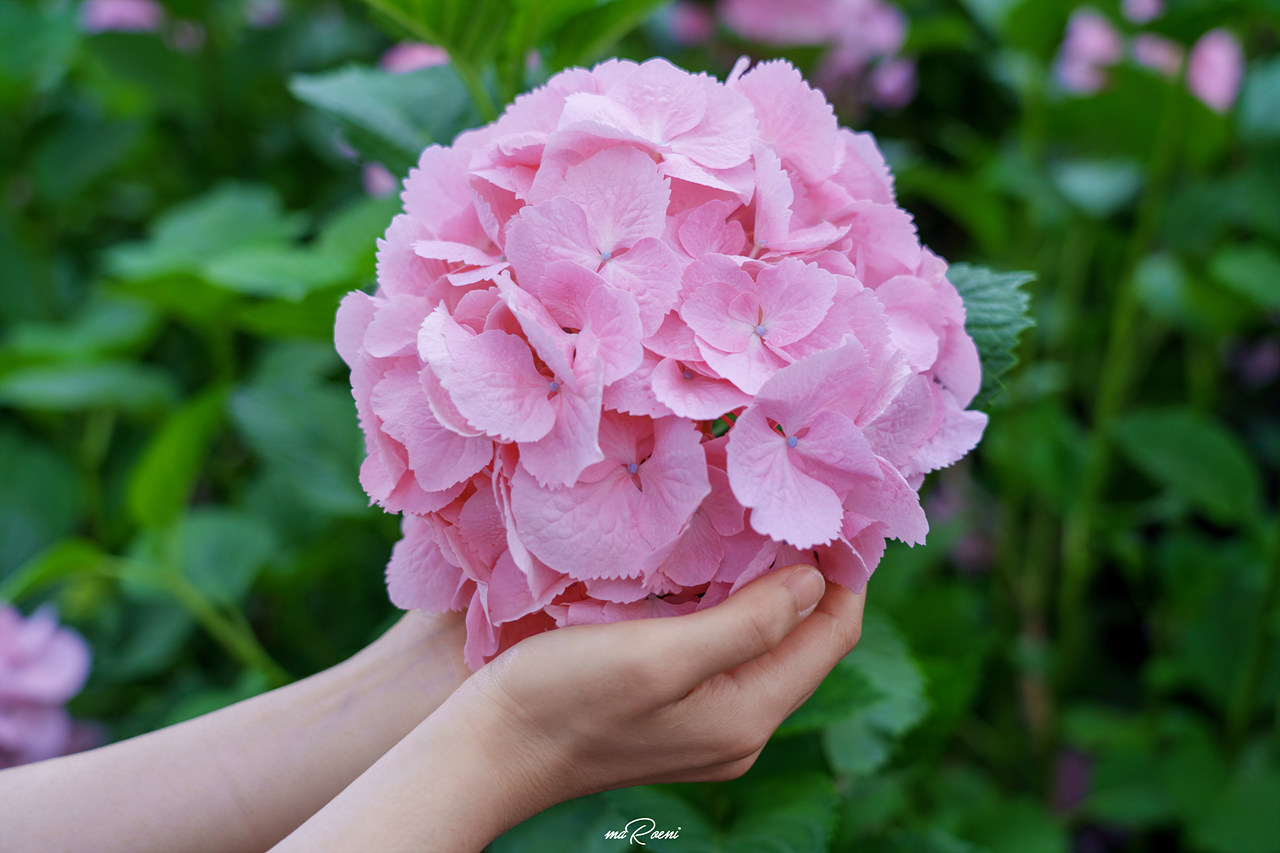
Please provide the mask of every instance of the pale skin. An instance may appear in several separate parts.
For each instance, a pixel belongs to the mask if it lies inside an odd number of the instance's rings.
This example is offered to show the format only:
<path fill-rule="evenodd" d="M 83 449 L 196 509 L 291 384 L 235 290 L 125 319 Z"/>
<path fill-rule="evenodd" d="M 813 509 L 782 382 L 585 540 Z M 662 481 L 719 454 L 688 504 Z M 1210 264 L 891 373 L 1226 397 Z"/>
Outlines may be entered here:
<path fill-rule="evenodd" d="M 825 590 L 818 572 L 794 565 L 759 579 L 714 608 L 683 616 L 560 629 L 527 639 L 471 675 L 460 662 L 464 630 L 459 616 L 409 614 L 383 637 L 348 661 L 303 681 L 182 724 L 97 750 L 0 772 L 0 840 L 4 850 L 184 853 L 188 851 L 478 851 L 503 831 L 553 804 L 593 792 L 639 784 L 731 779 L 747 771 L 776 727 L 807 698 L 859 638 L 864 596 L 833 585 Z"/>

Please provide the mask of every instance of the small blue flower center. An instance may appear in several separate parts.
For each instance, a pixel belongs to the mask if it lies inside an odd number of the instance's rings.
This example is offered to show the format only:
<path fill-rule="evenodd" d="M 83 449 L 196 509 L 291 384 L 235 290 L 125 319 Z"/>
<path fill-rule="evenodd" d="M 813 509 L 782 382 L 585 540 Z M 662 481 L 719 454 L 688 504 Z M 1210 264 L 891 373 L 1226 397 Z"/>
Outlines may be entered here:
<path fill-rule="evenodd" d="M 691 380 L 693 377 L 693 372 L 687 368 L 683 370 L 682 376 L 686 380 Z"/>
<path fill-rule="evenodd" d="M 762 337 L 764 336 L 766 331 L 765 327 L 762 323 L 761 325 L 757 325 L 754 329 L 754 333 Z"/>
<path fill-rule="evenodd" d="M 549 390 L 553 393 L 558 391 L 561 387 L 558 381 L 553 380 L 549 382 Z"/>
<path fill-rule="evenodd" d="M 612 255 L 612 251 L 601 251 L 600 255 L 603 262 L 607 262 L 611 259 Z"/>
<path fill-rule="evenodd" d="M 787 446 L 790 448 L 795 448 L 798 443 L 798 438 L 794 435 L 787 438 Z"/>
<path fill-rule="evenodd" d="M 628 473 L 633 475 L 638 472 L 638 464 L 634 462 L 627 464 L 627 469 Z"/>

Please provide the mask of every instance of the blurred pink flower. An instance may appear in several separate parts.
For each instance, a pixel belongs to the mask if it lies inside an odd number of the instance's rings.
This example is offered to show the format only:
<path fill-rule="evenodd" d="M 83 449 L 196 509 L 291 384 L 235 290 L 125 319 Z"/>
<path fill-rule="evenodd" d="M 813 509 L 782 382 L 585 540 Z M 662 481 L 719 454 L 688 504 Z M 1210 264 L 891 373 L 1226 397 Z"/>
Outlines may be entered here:
<path fill-rule="evenodd" d="M 161 4 L 155 0 L 87 0 L 80 8 L 80 20 L 82 28 L 89 32 L 119 31 L 126 32 L 145 32 L 158 30 L 164 18 L 164 10 Z"/>
<path fill-rule="evenodd" d="M 1161 15 L 1163 11 L 1163 0 L 1123 0 L 1123 14 L 1130 20 L 1136 23 L 1145 23 Z"/>
<path fill-rule="evenodd" d="M 716 25 L 709 7 L 689 0 L 680 0 L 669 7 L 667 23 L 671 34 L 678 43 L 691 46 L 704 43 L 714 36 Z"/>
<path fill-rule="evenodd" d="M 362 184 L 367 195 L 374 197 L 384 197 L 393 194 L 400 184 L 386 167 L 379 163 L 367 163 L 362 168 Z"/>
<path fill-rule="evenodd" d="M 285 13 L 285 8 L 283 0 L 249 0 L 246 11 L 246 20 L 250 27 L 261 29 L 269 28 L 278 24 L 283 20 Z"/>
<path fill-rule="evenodd" d="M 826 45 L 829 49 L 819 62 L 814 76 L 823 90 L 854 108 L 867 101 L 888 109 L 900 107 L 911 101 L 916 91 L 914 62 L 897 57 L 906 39 L 908 20 L 900 9 L 881 0 L 809 0 L 781 3 L 776 0 L 721 0 L 720 13 L 728 27 L 748 38 L 776 45 Z"/>
<path fill-rule="evenodd" d="M 1085 8 L 1075 11 L 1070 18 L 1056 64 L 1056 76 L 1062 86 L 1070 91 L 1089 93 L 1099 91 L 1106 83 L 1105 69 L 1119 62 L 1123 55 L 1122 37 L 1109 20 L 1094 10 Z"/>
<path fill-rule="evenodd" d="M 81 636 L 70 629 L 59 627 L 50 607 L 42 608 L 25 621 L 14 607 L 0 607 L 0 768 L 61 755 L 74 750 L 78 744 L 76 728 L 61 706 L 81 690 L 87 677 L 90 663 L 89 648 Z"/>
<path fill-rule="evenodd" d="M 916 94 L 917 86 L 915 62 L 909 59 L 895 58 L 883 62 L 873 70 L 870 80 L 873 103 L 884 109 L 898 109 L 909 103 Z"/>
<path fill-rule="evenodd" d="M 1215 29 L 1203 35 L 1191 49 L 1187 77 L 1188 86 L 1192 93 L 1213 110 L 1221 113 L 1229 110 L 1237 97 L 1244 73 L 1244 56 L 1240 44 L 1231 33 L 1223 29 Z"/>
<path fill-rule="evenodd" d="M 379 67 L 392 73 L 403 73 L 444 64 L 449 61 L 447 51 L 437 46 L 415 42 L 401 42 L 386 50 L 379 60 Z"/>
<path fill-rule="evenodd" d="M 1148 33 L 1141 33 L 1134 38 L 1132 44 L 1132 53 L 1135 63 L 1155 70 L 1167 77 L 1172 78 L 1178 74 L 1184 59 L 1184 51 L 1181 45 L 1160 36 Z"/>
<path fill-rule="evenodd" d="M 62 704 L 78 693 L 87 677 L 90 663 L 90 652 L 87 644 L 79 634 L 68 628 L 60 628 L 51 608 L 41 608 L 25 621 L 15 608 L 7 607 L 0 608 L 0 701 L 18 701 L 45 704 Z"/>

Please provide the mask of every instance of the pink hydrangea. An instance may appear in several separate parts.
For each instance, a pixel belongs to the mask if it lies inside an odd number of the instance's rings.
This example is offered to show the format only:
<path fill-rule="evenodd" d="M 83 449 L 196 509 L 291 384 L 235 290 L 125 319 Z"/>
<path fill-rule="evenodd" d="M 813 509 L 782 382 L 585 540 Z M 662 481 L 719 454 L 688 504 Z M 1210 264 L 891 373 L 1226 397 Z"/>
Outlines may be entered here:
<path fill-rule="evenodd" d="M 1228 30 L 1216 29 L 1203 35 L 1192 48 L 1188 60 L 1187 84 L 1193 94 L 1212 109 L 1218 112 L 1227 112 L 1234 103 L 1242 82 L 1244 71 L 1244 55 L 1238 40 Z"/>
<path fill-rule="evenodd" d="M 445 64 L 449 61 L 448 54 L 444 49 L 437 46 L 418 42 L 401 42 L 386 50 L 379 59 L 379 66 L 385 70 L 394 73 L 404 73 Z"/>
<path fill-rule="evenodd" d="M 916 95 L 915 63 L 898 55 L 906 39 L 908 20 L 899 8 L 882 0 L 805 0 L 781 3 L 776 0 L 721 0 L 718 9 L 727 26 L 747 38 L 764 43 L 786 46 L 814 45 L 827 47 L 814 74 L 823 90 L 841 98 L 843 105 L 853 110 L 868 102 L 890 110 L 905 106 Z"/>
<path fill-rule="evenodd" d="M 688 612 L 713 605 L 775 564 L 813 562 L 834 582 L 859 590 L 880 560 L 886 538 L 921 543 L 928 527 L 916 493 L 926 473 L 957 461 L 980 440 L 986 415 L 967 409 L 981 382 L 977 350 L 964 328 L 964 307 L 939 258 L 920 245 L 911 217 L 897 205 L 891 175 L 872 137 L 839 128 L 830 104 L 786 62 L 739 63 L 725 83 L 654 60 L 567 70 L 514 102 L 496 122 L 425 150 L 403 185 L 403 206 L 378 245 L 378 290 L 348 294 L 338 312 L 334 340 L 348 366 L 367 451 L 360 479 L 373 501 L 405 518 L 386 573 L 392 601 L 403 608 L 467 611 L 466 661 L 475 668 L 520 639 L 552 627 Z"/>
<path fill-rule="evenodd" d="M 80 19 L 82 28 L 89 32 L 119 31 L 130 32 L 148 32 L 158 30 L 165 19 L 164 7 L 156 0 L 87 0 L 80 8 Z"/>
<path fill-rule="evenodd" d="M 1125 17 L 1138 24 L 1146 23 L 1160 16 L 1163 12 L 1163 0 L 1123 0 L 1122 9 Z"/>
<path fill-rule="evenodd" d="M 89 647 L 79 634 L 59 625 L 51 610 L 44 607 L 25 620 L 13 607 L 0 606 L 0 768 L 61 755 L 83 747 L 83 738 L 62 706 L 80 691 L 88 675 L 90 660 Z"/>
<path fill-rule="evenodd" d="M 1083 93 L 1097 92 L 1106 84 L 1106 69 L 1120 62 L 1124 53 L 1123 38 L 1107 18 L 1092 9 L 1085 8 L 1075 11 L 1070 18 L 1064 40 L 1061 46 L 1055 69 L 1058 81 L 1067 90 Z"/>

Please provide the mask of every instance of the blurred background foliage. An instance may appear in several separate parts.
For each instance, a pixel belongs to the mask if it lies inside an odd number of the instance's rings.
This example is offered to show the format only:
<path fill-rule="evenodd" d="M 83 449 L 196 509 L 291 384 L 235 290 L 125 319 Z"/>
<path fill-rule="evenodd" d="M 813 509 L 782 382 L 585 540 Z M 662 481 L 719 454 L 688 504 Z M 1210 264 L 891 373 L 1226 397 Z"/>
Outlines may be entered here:
<path fill-rule="evenodd" d="M 1075 0 L 901 0 L 919 93 L 899 110 L 869 109 L 833 90 L 848 125 L 876 132 L 924 240 L 948 259 L 1034 273 L 1034 319 L 976 454 L 925 484 L 932 527 L 927 548 L 891 548 L 872 582 L 863 642 L 786 725 L 748 776 L 729 784 L 632 789 L 572 802 L 535 818 L 494 843 L 496 851 L 620 850 L 603 833 L 645 814 L 681 836 L 649 847 L 679 851 L 1195 851 L 1237 853 L 1280 851 L 1280 206 L 1280 4 L 1272 0 L 1172 0 L 1149 28 L 1185 48 L 1216 26 L 1235 32 L 1248 59 L 1239 101 L 1220 112 L 1191 96 L 1180 80 L 1122 60 L 1096 93 L 1065 92 L 1053 69 Z M 345 373 L 330 340 L 339 295 L 372 284 L 374 244 L 399 204 L 375 179 L 380 165 L 400 178 L 425 145 L 492 117 L 512 96 L 563 66 L 612 55 L 655 56 L 722 76 L 738 55 L 785 55 L 812 71 L 821 49 L 752 44 L 722 25 L 695 42 L 673 35 L 673 16 L 690 11 L 647 0 L 369 0 L 368 4 L 169 0 L 153 26 L 130 32 L 89 27 L 76 3 L 0 0 L 0 599 L 29 611 L 48 600 L 94 647 L 93 676 L 70 709 L 123 738 L 196 715 L 338 662 L 395 620 L 381 577 L 398 522 L 370 507 L 356 480 L 362 447 Z M 377 66 L 378 56 L 405 38 L 444 46 L 454 62 L 399 75 Z M 1090 4 L 1124 33 L 1132 31 L 1115 0 Z"/>

